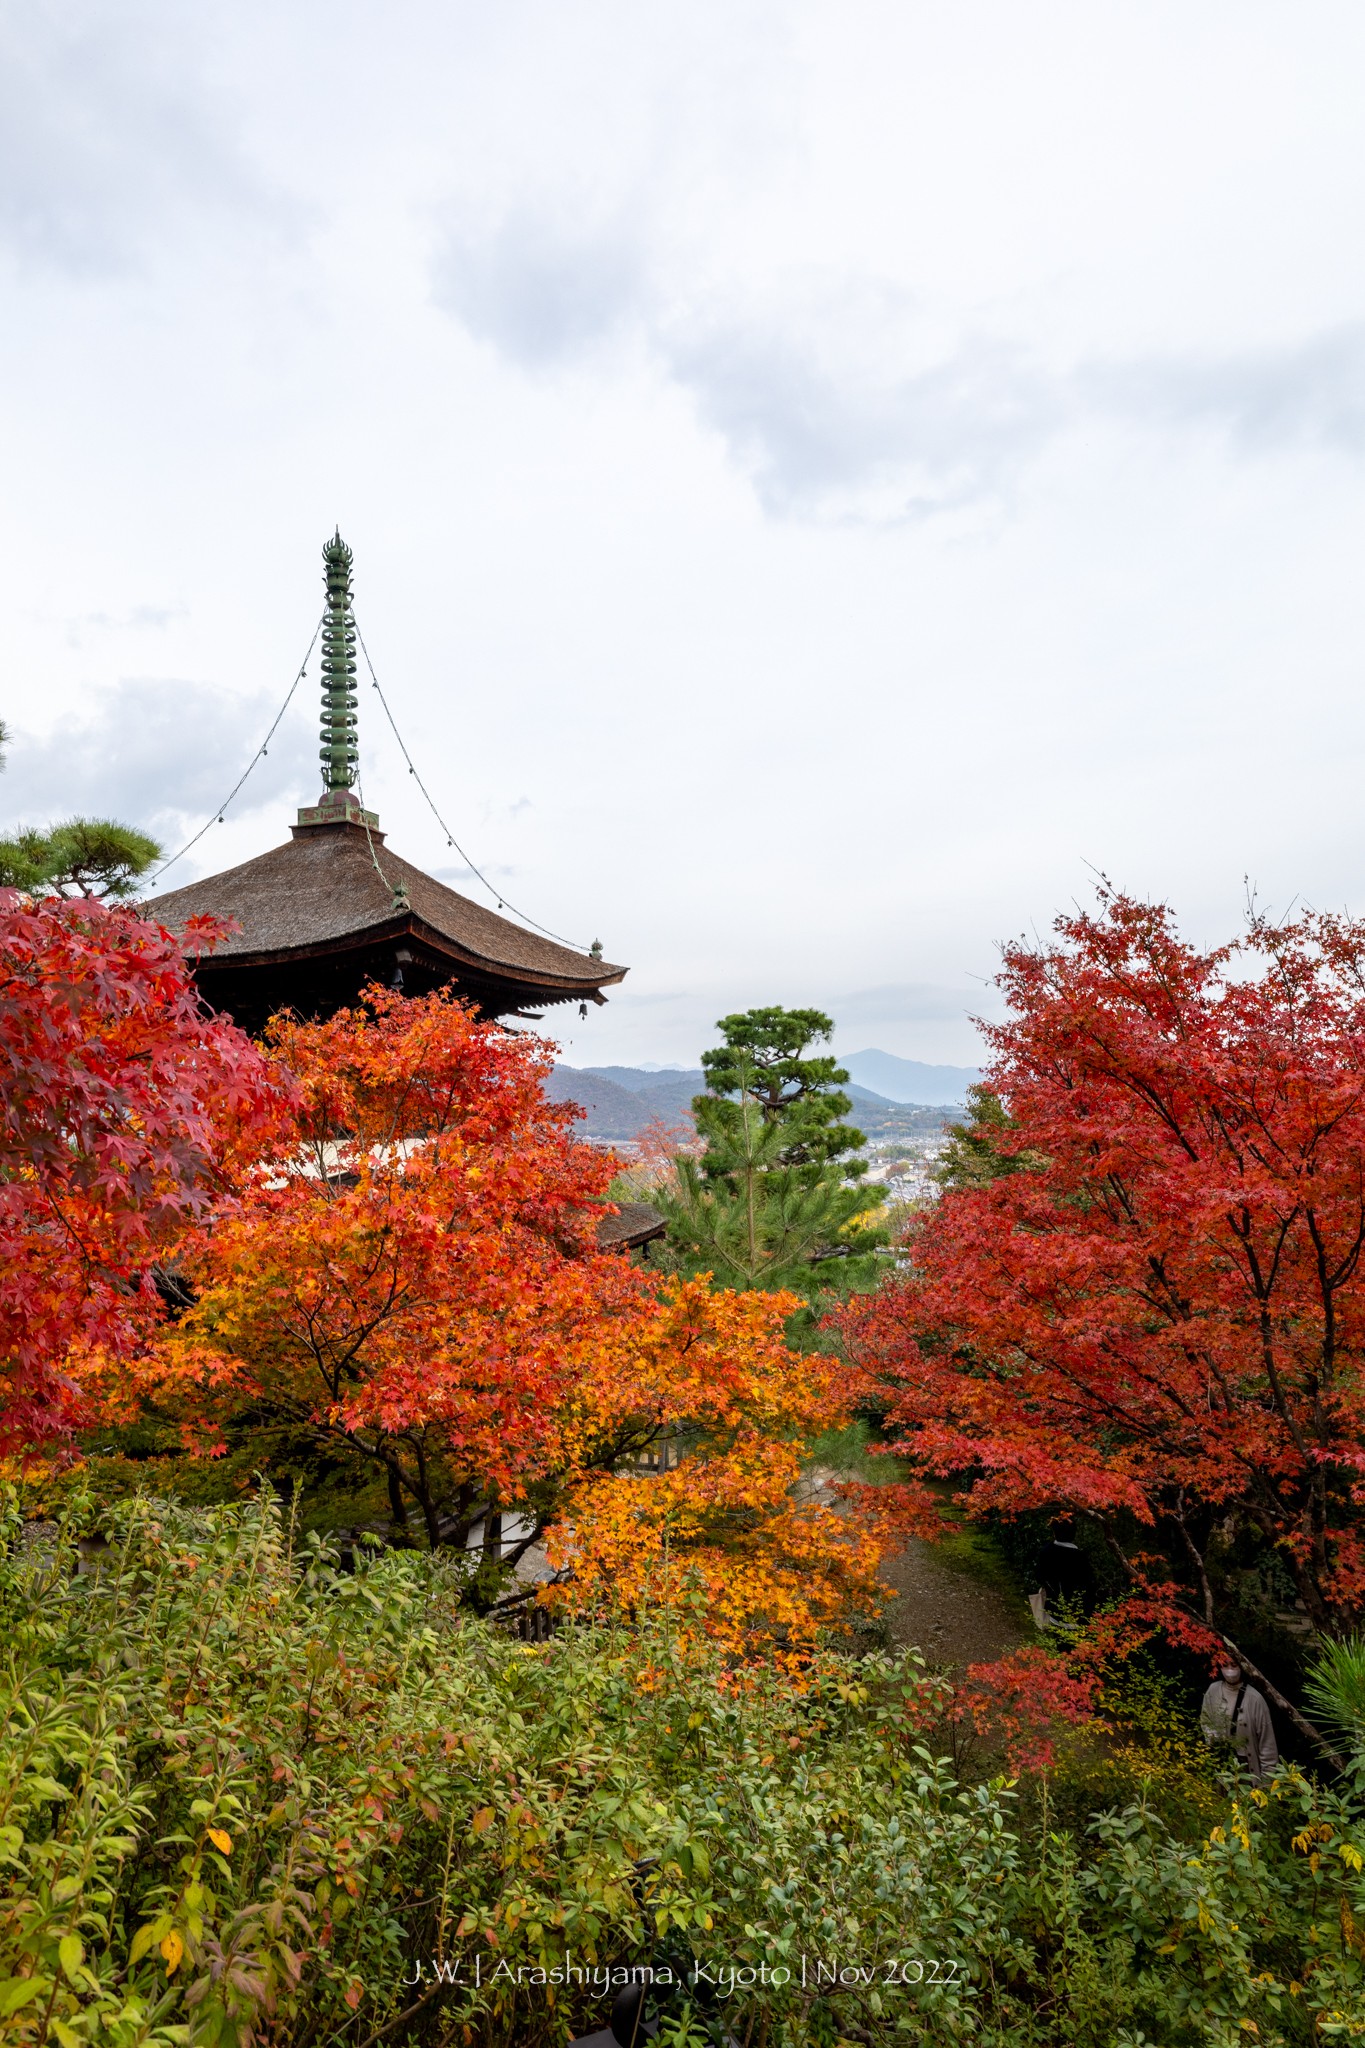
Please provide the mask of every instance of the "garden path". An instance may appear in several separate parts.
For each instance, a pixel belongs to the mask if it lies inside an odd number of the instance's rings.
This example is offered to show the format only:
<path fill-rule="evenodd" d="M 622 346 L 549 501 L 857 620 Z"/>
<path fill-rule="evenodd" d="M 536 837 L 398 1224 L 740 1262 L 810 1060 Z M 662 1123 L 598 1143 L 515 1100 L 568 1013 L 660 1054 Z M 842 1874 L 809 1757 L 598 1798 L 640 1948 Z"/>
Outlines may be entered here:
<path fill-rule="evenodd" d="M 896 1595 L 887 1605 L 886 1620 L 894 1644 L 918 1646 L 929 1665 L 961 1670 L 971 1663 L 993 1661 L 1037 1635 L 1003 1591 L 946 1556 L 940 1547 L 913 1538 L 900 1553 L 884 1560 L 881 1576 Z"/>
<path fill-rule="evenodd" d="M 895 1597 L 888 1601 L 884 1619 L 895 1647 L 917 1646 L 930 1666 L 961 1672 L 972 1663 L 993 1661 L 1038 1636 L 1018 1595 L 993 1578 L 988 1556 L 954 1541 L 938 1545 L 911 1538 L 902 1550 L 884 1559 L 880 1575 Z M 809 1469 L 797 1496 L 836 1502 L 835 1490 L 843 1474 L 824 1465 Z"/>

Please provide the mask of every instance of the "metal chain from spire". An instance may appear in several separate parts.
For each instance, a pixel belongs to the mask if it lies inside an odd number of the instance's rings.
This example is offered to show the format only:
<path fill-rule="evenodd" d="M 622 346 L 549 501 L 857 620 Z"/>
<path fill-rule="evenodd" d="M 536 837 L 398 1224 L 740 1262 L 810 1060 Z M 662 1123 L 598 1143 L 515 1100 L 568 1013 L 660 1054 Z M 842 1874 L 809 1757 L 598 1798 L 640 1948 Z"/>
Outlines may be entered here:
<path fill-rule="evenodd" d="M 355 787 L 359 766 L 356 679 L 356 631 L 352 608 L 351 572 L 353 557 L 338 530 L 323 549 L 326 591 L 321 660 L 323 694 L 320 755 L 325 791 L 349 790 Z"/>
<path fill-rule="evenodd" d="M 499 911 L 509 911 L 526 925 L 572 950 L 585 953 L 592 959 L 602 959 L 601 941 L 595 939 L 590 946 L 563 936 L 542 925 L 511 903 L 479 869 L 454 836 L 431 796 L 409 753 L 380 684 L 362 634 L 356 628 L 359 644 L 371 681 L 407 767 L 437 824 L 446 837 L 447 844 L 461 856 L 467 867 L 495 899 Z"/>
<path fill-rule="evenodd" d="M 148 878 L 147 887 L 152 886 L 165 873 L 188 853 L 210 829 L 213 823 L 224 823 L 226 810 L 247 781 L 258 761 L 266 756 L 269 745 L 307 671 L 307 667 L 323 624 L 320 620 L 311 639 L 303 661 L 263 741 L 230 792 L 215 808 L 203 827 L 173 855 L 159 866 Z"/>

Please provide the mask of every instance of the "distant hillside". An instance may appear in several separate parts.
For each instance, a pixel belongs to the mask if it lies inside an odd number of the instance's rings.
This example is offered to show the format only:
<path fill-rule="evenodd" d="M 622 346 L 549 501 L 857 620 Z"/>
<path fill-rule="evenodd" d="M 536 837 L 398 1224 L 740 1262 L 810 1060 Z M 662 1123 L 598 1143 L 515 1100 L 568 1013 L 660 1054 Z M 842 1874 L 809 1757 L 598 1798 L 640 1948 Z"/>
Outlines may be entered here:
<path fill-rule="evenodd" d="M 656 1087 L 669 1088 L 675 1084 L 680 1087 L 686 1083 L 690 1095 L 700 1092 L 704 1078 L 700 1069 L 690 1070 L 676 1068 L 658 1069 L 647 1069 L 616 1065 L 604 1065 L 578 1071 L 608 1080 L 634 1093 L 638 1093 Z"/>
<path fill-rule="evenodd" d="M 895 1103 L 925 1105 L 959 1105 L 965 1103 L 967 1087 L 982 1079 L 978 1068 L 928 1064 L 895 1056 L 877 1049 L 869 1049 L 850 1055 L 840 1055 L 840 1061 L 855 1081 Z"/>
<path fill-rule="evenodd" d="M 579 1131 L 586 1137 L 607 1140 L 631 1140 L 656 1117 L 667 1125 L 676 1126 L 688 1120 L 692 1098 L 703 1089 L 701 1070 L 685 1073 L 650 1073 L 628 1068 L 580 1069 L 559 1065 L 554 1070 L 546 1090 L 553 1100 L 574 1100 L 588 1113 Z"/>
<path fill-rule="evenodd" d="M 588 1112 L 580 1132 L 589 1138 L 628 1141 L 656 1117 L 673 1127 L 689 1119 L 691 1100 L 705 1089 L 705 1078 L 701 1069 L 653 1071 L 617 1066 L 581 1069 L 558 1065 L 546 1090 L 553 1100 L 574 1100 Z M 858 1109 L 894 1110 L 894 1102 L 854 1083 L 846 1089 Z"/>
<path fill-rule="evenodd" d="M 554 1101 L 575 1101 L 587 1112 L 585 1121 L 577 1127 L 580 1134 L 589 1138 L 629 1140 L 649 1121 L 652 1114 L 632 1092 L 608 1079 L 564 1066 L 556 1066 L 546 1086 L 547 1095 Z"/>

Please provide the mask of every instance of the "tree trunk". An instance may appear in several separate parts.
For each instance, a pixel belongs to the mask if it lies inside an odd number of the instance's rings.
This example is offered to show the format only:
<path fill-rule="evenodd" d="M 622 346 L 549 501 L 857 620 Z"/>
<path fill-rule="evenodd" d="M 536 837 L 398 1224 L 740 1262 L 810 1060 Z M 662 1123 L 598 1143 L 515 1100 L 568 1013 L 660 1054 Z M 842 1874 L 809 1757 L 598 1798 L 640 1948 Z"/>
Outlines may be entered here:
<path fill-rule="evenodd" d="M 385 1462 L 388 1496 L 393 1522 L 404 1543 L 409 1541 L 409 1529 L 406 1505 L 403 1497 L 401 1474 L 397 1462 L 386 1457 Z"/>

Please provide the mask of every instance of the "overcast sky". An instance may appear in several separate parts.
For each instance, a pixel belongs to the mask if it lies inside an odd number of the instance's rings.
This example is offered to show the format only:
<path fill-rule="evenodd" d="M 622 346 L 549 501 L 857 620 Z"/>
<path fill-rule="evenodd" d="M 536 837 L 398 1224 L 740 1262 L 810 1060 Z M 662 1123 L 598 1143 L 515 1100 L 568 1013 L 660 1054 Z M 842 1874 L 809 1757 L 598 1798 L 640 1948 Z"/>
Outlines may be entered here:
<path fill-rule="evenodd" d="M 495 885 L 542 923 L 632 966 L 609 1008 L 563 1026 L 570 1061 L 693 1061 L 722 1011 L 775 1000 L 830 1008 L 843 1046 L 970 1062 L 1000 939 L 1045 924 L 1101 871 L 1166 899 L 1201 939 L 1237 925 L 1249 877 L 1265 902 L 1365 907 L 1365 255 L 1365 13 L 1356 0 L 1094 0 L 593 4 L 588 0 L 296 0 L 196 10 L 162 0 L 15 0 L 0 13 L 0 368 L 4 717 L 16 730 L 0 798 L 6 824 L 78 809 L 119 815 L 179 846 L 219 805 L 275 715 L 321 609 L 320 546 L 337 521 L 356 554 L 357 614 L 381 679 L 439 806 Z M 246 792 L 164 886 L 266 850 L 316 791 L 315 668 Z M 369 692 L 361 701 L 364 789 L 398 851 L 478 893 L 421 803 Z"/>

